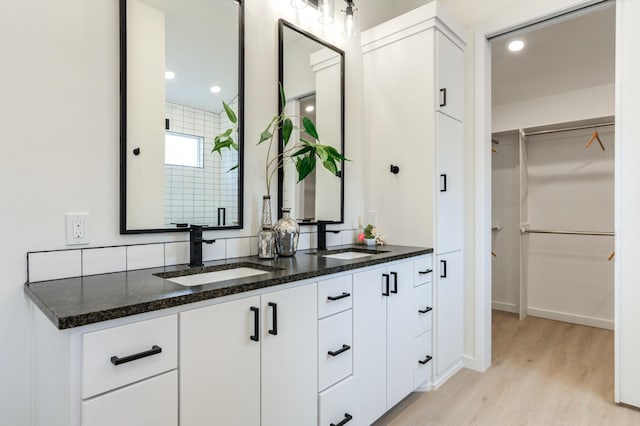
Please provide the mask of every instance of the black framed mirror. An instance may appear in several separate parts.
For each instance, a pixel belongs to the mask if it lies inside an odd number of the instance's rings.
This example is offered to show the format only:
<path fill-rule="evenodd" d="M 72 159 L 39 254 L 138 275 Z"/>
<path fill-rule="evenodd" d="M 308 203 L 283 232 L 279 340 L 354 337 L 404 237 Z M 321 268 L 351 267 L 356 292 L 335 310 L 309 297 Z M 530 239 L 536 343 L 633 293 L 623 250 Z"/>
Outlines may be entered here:
<path fill-rule="evenodd" d="M 279 81 L 286 95 L 286 114 L 294 117 L 294 125 L 300 128 L 300 120 L 306 116 L 315 123 L 320 143 L 332 146 L 344 155 L 345 151 L 344 133 L 345 79 L 344 51 L 281 19 L 279 23 Z M 340 162 L 339 173 L 335 175 L 329 172 L 319 164 L 312 173 L 301 182 L 296 182 L 297 175 L 295 165 L 290 162 L 281 167 L 278 174 L 278 217 L 282 217 L 282 207 L 291 209 L 291 216 L 301 224 L 315 224 L 318 220 L 344 223 L 344 161 Z M 305 136 L 304 130 L 294 130 L 291 136 L 292 141 Z M 279 148 L 281 154 L 283 149 L 283 140 L 281 131 Z M 281 103 L 278 112 L 282 113 Z"/>
<path fill-rule="evenodd" d="M 239 229 L 243 227 L 244 9 L 242 0 L 119 0 L 120 16 L 120 230 L 121 234 L 182 231 L 190 224 L 204 225 L 205 230 Z M 232 127 L 239 146 L 237 150 L 226 150 L 221 154 L 212 152 L 214 137 Z M 223 100 L 236 112 L 237 126 L 230 122 L 223 108 Z"/>

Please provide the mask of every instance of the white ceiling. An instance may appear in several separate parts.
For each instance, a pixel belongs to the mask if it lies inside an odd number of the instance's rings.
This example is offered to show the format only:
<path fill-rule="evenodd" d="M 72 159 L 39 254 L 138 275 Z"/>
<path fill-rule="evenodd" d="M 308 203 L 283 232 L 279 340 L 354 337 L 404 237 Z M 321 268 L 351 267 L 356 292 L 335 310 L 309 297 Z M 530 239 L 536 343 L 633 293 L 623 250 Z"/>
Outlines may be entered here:
<path fill-rule="evenodd" d="M 615 59 L 615 7 L 607 7 L 602 9 L 551 25 L 537 27 L 530 31 L 521 33 L 508 38 L 496 39 L 492 44 L 492 103 L 496 105 L 508 103 L 601 85 L 614 83 Z M 525 38 L 527 45 L 521 52 L 515 54 L 507 51 L 506 44 L 513 38 Z"/>

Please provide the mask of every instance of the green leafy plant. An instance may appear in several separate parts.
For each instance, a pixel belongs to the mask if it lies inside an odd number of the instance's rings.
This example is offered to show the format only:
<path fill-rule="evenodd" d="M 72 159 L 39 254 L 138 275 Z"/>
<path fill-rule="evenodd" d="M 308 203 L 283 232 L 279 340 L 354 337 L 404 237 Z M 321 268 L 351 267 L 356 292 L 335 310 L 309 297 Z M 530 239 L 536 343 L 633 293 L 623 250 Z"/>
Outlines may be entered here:
<path fill-rule="evenodd" d="M 283 88 L 280 84 L 281 114 L 274 116 L 266 128 L 260 135 L 257 145 L 268 142 L 265 166 L 266 195 L 270 196 L 271 183 L 279 168 L 284 166 L 288 161 L 292 161 L 296 169 L 298 183 L 303 180 L 315 169 L 318 159 L 326 170 L 335 175 L 339 173 L 338 162 L 343 161 L 351 161 L 346 158 L 333 147 L 328 145 L 319 144 L 319 136 L 312 120 L 306 117 L 302 117 L 302 129 L 293 124 L 295 116 L 285 114 L 286 98 Z M 220 134 L 215 138 L 213 151 L 222 154 L 222 149 L 239 149 L 233 137 L 237 128 L 237 117 L 231 108 L 223 102 L 224 109 L 233 127 Z M 274 141 L 281 130 L 283 146 L 281 152 L 273 154 L 272 150 Z M 293 130 L 304 130 L 311 140 L 302 137 L 294 143 L 290 143 Z"/>

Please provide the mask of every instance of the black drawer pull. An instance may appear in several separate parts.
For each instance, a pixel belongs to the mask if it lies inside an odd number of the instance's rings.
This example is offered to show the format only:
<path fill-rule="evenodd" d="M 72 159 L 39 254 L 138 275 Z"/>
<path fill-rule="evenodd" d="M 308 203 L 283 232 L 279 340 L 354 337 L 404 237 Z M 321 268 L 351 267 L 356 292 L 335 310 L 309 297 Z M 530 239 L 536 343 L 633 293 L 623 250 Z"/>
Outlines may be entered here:
<path fill-rule="evenodd" d="M 428 363 L 428 362 L 432 360 L 432 357 L 430 356 L 428 356 L 424 359 L 426 360 L 418 360 L 419 364 L 424 365 Z"/>
<path fill-rule="evenodd" d="M 441 185 L 440 192 L 447 192 L 447 176 L 446 174 L 442 174 L 440 175 Z"/>
<path fill-rule="evenodd" d="M 154 344 L 151 349 L 146 351 L 131 355 L 120 358 L 116 356 L 112 356 L 110 359 L 111 363 L 116 366 L 122 364 L 137 360 L 143 358 L 158 354 L 162 352 L 162 348 Z"/>
<path fill-rule="evenodd" d="M 441 96 L 442 101 L 439 106 L 442 107 L 446 106 L 447 104 L 447 90 L 446 88 L 441 88 L 440 91 L 441 95 L 442 93 L 442 98 Z"/>
<path fill-rule="evenodd" d="M 419 271 L 419 274 L 422 275 L 428 274 L 433 272 L 433 270 L 432 269 L 428 269 L 424 271 Z"/>
<path fill-rule="evenodd" d="M 392 272 L 390 273 L 394 278 L 394 290 L 391 291 L 391 293 L 396 294 L 398 294 L 398 276 L 397 272 Z"/>
<path fill-rule="evenodd" d="M 349 345 L 343 344 L 341 349 L 340 349 L 336 351 L 328 351 L 328 355 L 334 357 L 338 355 L 351 349 L 351 348 Z"/>
<path fill-rule="evenodd" d="M 447 261 L 445 260 L 440 260 L 442 267 L 442 271 L 440 277 L 443 278 L 447 278 Z"/>
<path fill-rule="evenodd" d="M 272 335 L 277 335 L 278 333 L 277 318 L 277 304 L 273 302 L 269 302 L 267 306 L 272 307 L 272 329 L 267 332 Z"/>
<path fill-rule="evenodd" d="M 345 418 L 340 422 L 336 424 L 332 423 L 330 423 L 330 426 L 343 426 L 351 420 L 353 419 L 353 416 L 347 413 L 344 414 Z"/>
<path fill-rule="evenodd" d="M 431 311 L 432 311 L 432 307 L 426 307 L 426 309 L 424 310 L 419 310 L 417 311 L 421 314 L 425 314 Z"/>
<path fill-rule="evenodd" d="M 385 278 L 386 284 L 385 283 L 386 292 L 383 292 L 382 295 L 387 297 L 390 295 L 389 291 L 390 287 L 389 274 L 383 274 L 381 275 Z"/>
<path fill-rule="evenodd" d="M 326 298 L 330 301 L 334 301 L 349 297 L 352 295 L 349 293 L 344 292 L 339 296 L 329 296 Z"/>
<path fill-rule="evenodd" d="M 256 342 L 260 341 L 259 340 L 259 308 L 255 307 L 250 307 L 250 312 L 251 310 L 254 314 L 254 334 L 250 336 L 250 339 Z"/>

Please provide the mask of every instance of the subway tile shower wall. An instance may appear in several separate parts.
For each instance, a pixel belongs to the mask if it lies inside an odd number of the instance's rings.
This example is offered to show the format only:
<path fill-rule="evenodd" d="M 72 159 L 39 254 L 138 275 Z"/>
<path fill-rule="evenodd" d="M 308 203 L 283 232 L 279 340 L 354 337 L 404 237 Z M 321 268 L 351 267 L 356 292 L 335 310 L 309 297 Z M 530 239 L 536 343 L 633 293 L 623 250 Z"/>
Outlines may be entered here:
<path fill-rule="evenodd" d="M 214 226 L 223 226 L 218 221 L 218 208 L 225 208 L 226 225 L 238 225 L 237 192 L 237 170 L 227 171 L 238 163 L 238 152 L 225 150 L 222 155 L 211 153 L 215 136 L 232 126 L 225 113 L 217 113 L 171 103 L 166 104 L 166 116 L 169 120 L 168 131 L 202 137 L 204 138 L 203 157 L 203 168 L 171 165 L 165 165 L 165 226 L 174 223 L 193 223 Z M 229 104 L 233 110 L 237 111 L 237 97 Z"/>

